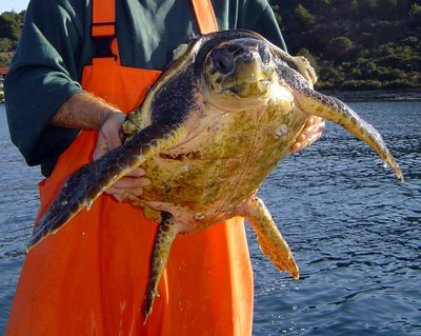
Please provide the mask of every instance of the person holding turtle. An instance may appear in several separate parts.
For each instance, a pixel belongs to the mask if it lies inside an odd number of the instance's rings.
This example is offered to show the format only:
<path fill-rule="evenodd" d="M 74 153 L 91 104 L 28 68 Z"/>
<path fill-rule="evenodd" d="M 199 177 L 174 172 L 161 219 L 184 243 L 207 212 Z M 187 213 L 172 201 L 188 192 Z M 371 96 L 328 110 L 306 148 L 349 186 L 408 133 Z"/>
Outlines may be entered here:
<path fill-rule="evenodd" d="M 171 51 L 193 36 L 219 30 L 242 28 L 257 31 L 274 43 L 285 48 L 284 42 L 273 12 L 266 0 L 241 1 L 203 0 L 182 1 L 166 0 L 160 2 L 131 0 L 30 0 L 20 42 L 5 82 L 6 110 L 12 139 L 30 165 L 40 165 L 45 178 L 40 184 L 40 208 L 38 220 L 54 199 L 67 177 L 80 167 L 121 144 L 120 127 L 126 114 L 141 104 L 147 91 L 171 59 Z M 146 217 L 141 210 L 124 202 L 128 197 L 141 195 L 143 187 L 149 183 L 142 168 L 137 168 L 118 181 L 96 200 L 89 211 L 83 211 L 72 219 L 72 223 L 30 250 L 25 260 L 6 331 L 7 335 L 186 335 L 251 335 L 253 304 L 253 280 L 243 221 L 237 218 L 221 223 L 194 235 L 178 237 L 172 248 L 171 256 L 159 286 L 160 299 L 155 300 L 152 314 L 145 323 L 141 313 L 148 277 L 150 255 L 157 224 Z M 301 150 L 319 138 L 324 126 L 322 119 L 312 117 L 290 151 Z"/>

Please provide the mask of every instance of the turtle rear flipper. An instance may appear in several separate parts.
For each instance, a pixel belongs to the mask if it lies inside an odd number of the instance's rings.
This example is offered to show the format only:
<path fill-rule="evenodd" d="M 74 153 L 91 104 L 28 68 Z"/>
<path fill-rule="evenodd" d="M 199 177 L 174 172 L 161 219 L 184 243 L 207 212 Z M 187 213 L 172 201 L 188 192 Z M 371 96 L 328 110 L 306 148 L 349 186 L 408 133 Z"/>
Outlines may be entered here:
<path fill-rule="evenodd" d="M 140 165 L 147 159 L 155 155 L 164 149 L 171 147 L 184 133 L 183 127 L 176 124 L 169 125 L 155 124 L 147 127 L 135 136 L 132 140 L 125 143 L 121 146 L 109 152 L 101 158 L 82 167 L 68 178 L 58 196 L 37 225 L 29 245 L 28 250 L 50 234 L 55 233 L 67 223 L 72 217 L 85 208 L 89 208 L 95 199 L 113 184 L 132 170 Z"/>
<path fill-rule="evenodd" d="M 282 236 L 262 200 L 257 197 L 254 197 L 247 202 L 243 215 L 250 223 L 256 233 L 260 248 L 265 255 L 269 258 L 279 271 L 288 273 L 295 279 L 299 279 L 299 270 L 291 251 L 287 243 Z"/>
<path fill-rule="evenodd" d="M 156 235 L 151 258 L 151 269 L 143 310 L 144 323 L 146 323 L 147 319 L 151 313 L 155 297 L 159 296 L 158 289 L 158 285 L 166 265 L 171 248 L 173 242 L 179 232 L 179 228 L 180 226 L 175 223 L 175 219 L 173 215 L 168 212 L 162 212 L 161 217 L 161 221 Z"/>

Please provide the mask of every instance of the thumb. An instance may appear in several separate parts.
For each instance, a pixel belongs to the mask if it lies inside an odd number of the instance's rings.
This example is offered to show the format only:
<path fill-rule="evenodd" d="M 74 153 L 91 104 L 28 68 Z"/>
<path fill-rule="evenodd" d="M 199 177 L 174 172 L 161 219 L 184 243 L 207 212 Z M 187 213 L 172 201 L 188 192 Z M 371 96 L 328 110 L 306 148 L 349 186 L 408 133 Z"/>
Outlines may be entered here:
<path fill-rule="evenodd" d="M 100 157 L 109 151 L 121 145 L 122 141 L 120 137 L 120 130 L 122 122 L 125 120 L 125 115 L 120 112 L 114 112 L 109 115 L 105 120 L 99 130 L 98 135 L 97 144 L 93 156 L 95 160 Z"/>

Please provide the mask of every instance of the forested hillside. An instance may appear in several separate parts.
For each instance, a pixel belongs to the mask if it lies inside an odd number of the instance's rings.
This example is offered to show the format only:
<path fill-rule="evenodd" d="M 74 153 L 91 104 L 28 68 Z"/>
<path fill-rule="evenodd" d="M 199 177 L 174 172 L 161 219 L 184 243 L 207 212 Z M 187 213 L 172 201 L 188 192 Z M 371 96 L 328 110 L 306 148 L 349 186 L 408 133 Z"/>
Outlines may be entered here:
<path fill-rule="evenodd" d="M 290 53 L 307 56 L 316 68 L 320 79 L 319 88 L 336 88 L 345 90 L 362 89 L 376 89 L 421 88 L 421 0 L 272 0 L 271 3 L 277 14 L 278 19 L 284 33 Z"/>
<path fill-rule="evenodd" d="M 317 71 L 320 78 L 318 88 L 329 89 L 333 88 L 345 90 L 364 89 L 384 89 L 421 88 L 421 0 L 269 0 L 275 11 L 291 53 L 304 55 L 310 60 Z M 5 12 L 0 15 L 0 66 L 7 65 L 19 38 L 24 13 Z"/>
<path fill-rule="evenodd" d="M 24 17 L 24 11 L 20 13 L 9 12 L 5 12 L 0 15 L 0 66 L 6 66 L 9 62 L 11 58 L 13 50 L 15 49 L 18 42 L 20 36 L 20 32 Z"/>

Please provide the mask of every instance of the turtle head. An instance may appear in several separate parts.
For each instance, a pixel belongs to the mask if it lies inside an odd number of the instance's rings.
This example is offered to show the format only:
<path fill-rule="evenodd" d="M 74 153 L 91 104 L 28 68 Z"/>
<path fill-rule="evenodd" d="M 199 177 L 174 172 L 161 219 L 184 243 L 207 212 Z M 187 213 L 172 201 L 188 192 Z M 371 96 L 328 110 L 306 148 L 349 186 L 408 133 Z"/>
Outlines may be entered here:
<path fill-rule="evenodd" d="M 211 50 L 207 55 L 204 60 L 201 77 L 201 85 L 202 89 L 208 96 L 226 103 L 233 100 L 236 105 L 241 100 L 247 101 L 259 99 L 268 95 L 274 81 L 275 68 L 270 50 L 267 44 L 260 40 L 251 38 L 241 38 L 222 42 Z"/>

